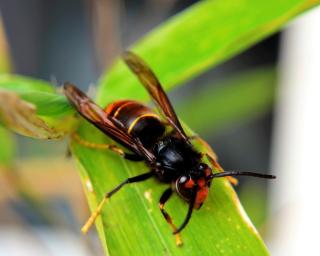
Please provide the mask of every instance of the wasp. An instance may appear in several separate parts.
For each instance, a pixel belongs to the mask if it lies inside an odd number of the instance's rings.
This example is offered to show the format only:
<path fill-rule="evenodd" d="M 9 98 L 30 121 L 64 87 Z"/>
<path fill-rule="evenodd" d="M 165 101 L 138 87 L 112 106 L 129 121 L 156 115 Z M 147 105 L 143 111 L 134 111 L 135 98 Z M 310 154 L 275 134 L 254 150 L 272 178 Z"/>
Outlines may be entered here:
<path fill-rule="evenodd" d="M 123 187 L 128 184 L 141 182 L 154 177 L 160 182 L 168 184 L 168 188 L 162 194 L 159 201 L 159 208 L 165 220 L 171 227 L 176 238 L 176 242 L 178 246 L 182 245 L 180 233 L 188 224 L 194 209 L 200 209 L 207 197 L 211 183 L 214 178 L 227 177 L 235 184 L 234 176 L 252 176 L 261 178 L 274 179 L 276 176 L 252 172 L 224 171 L 217 161 L 214 152 L 208 149 L 208 153 L 197 152 L 191 141 L 196 139 L 207 146 L 206 142 L 197 136 L 188 136 L 184 130 L 168 98 L 159 81 L 152 70 L 146 65 L 142 59 L 132 52 L 127 51 L 123 53 L 122 58 L 129 68 L 137 77 L 148 92 L 162 115 L 161 116 L 142 103 L 132 100 L 120 100 L 112 103 L 103 109 L 98 106 L 87 96 L 75 86 L 69 83 L 64 83 L 63 90 L 69 101 L 83 117 L 112 139 L 131 152 L 126 152 L 121 148 L 115 145 L 107 145 L 95 144 L 82 140 L 79 135 L 74 136 L 79 143 L 92 148 L 107 148 L 117 153 L 129 161 L 144 161 L 149 168 L 148 172 L 128 178 L 106 194 L 81 230 L 86 233 L 100 213 L 105 202 Z M 181 225 L 177 227 L 164 207 L 169 198 L 176 192 L 180 198 L 188 203 L 188 210 L 185 218 Z M 206 158 L 209 162 L 210 166 L 204 162 Z M 220 171 L 214 173 L 213 169 Z"/>

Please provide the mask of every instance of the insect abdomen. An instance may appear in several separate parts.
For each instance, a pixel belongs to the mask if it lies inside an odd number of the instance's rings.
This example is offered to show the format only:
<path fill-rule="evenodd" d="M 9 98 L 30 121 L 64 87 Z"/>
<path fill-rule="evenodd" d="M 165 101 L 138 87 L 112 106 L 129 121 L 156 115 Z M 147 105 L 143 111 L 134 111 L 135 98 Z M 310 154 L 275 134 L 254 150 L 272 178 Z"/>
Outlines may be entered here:
<path fill-rule="evenodd" d="M 136 101 L 130 100 L 119 100 L 109 105 L 105 108 L 105 112 L 110 116 L 114 118 L 121 123 L 128 133 L 139 138 L 145 147 L 150 147 L 164 134 L 165 128 L 158 115 L 155 113 L 148 107 Z"/>

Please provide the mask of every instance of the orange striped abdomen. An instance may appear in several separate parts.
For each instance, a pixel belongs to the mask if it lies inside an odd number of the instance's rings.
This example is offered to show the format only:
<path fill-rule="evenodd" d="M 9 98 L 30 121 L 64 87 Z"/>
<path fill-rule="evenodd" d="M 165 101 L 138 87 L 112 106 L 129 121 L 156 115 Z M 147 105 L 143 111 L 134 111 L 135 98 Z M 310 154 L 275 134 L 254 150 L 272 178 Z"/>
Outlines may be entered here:
<path fill-rule="evenodd" d="M 114 118 L 121 123 L 128 133 L 139 138 L 145 147 L 152 147 L 157 140 L 164 134 L 165 128 L 158 115 L 155 113 L 148 107 L 136 101 L 130 100 L 119 100 L 109 105 L 105 108 L 105 112 L 110 116 Z"/>

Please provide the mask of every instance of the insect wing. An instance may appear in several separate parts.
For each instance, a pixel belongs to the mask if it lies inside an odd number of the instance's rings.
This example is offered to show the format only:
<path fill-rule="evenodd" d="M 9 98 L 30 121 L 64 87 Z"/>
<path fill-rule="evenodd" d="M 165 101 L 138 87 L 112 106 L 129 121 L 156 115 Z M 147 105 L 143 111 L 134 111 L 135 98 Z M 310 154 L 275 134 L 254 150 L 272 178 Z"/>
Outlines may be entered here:
<path fill-rule="evenodd" d="M 98 128 L 113 139 L 134 152 L 140 155 L 148 157 L 149 159 L 154 157 L 143 146 L 140 141 L 133 138 L 128 134 L 126 132 L 119 124 L 117 125 L 117 121 L 112 119 L 98 106 L 88 97 L 80 90 L 75 86 L 69 83 L 65 83 L 63 87 L 66 96 L 70 102 L 77 110 L 81 115 Z"/>
<path fill-rule="evenodd" d="M 152 98 L 157 104 L 160 108 L 170 124 L 178 133 L 181 137 L 187 140 L 187 137 L 168 98 L 161 85 L 159 81 L 156 77 L 152 70 L 146 65 L 142 59 L 135 54 L 129 51 L 127 51 L 122 54 L 124 60 L 128 66 L 137 76 L 143 85 L 147 90 L 152 97 Z"/>

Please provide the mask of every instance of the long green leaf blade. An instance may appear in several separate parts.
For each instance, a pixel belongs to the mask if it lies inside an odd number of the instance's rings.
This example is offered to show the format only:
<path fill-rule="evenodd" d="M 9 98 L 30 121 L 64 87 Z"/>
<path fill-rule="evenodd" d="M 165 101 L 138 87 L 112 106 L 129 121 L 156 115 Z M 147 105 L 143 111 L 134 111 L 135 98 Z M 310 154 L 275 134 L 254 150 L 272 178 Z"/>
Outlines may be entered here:
<path fill-rule="evenodd" d="M 202 1 L 183 12 L 175 16 L 149 33 L 133 46 L 133 50 L 146 60 L 158 76 L 164 87 L 168 90 L 202 73 L 212 67 L 226 60 L 280 29 L 291 19 L 301 13 L 319 4 L 320 0 L 286 0 L 278 1 L 274 0 L 268 1 L 244 0 L 229 1 L 219 0 Z M 117 61 L 105 75 L 102 79 L 97 101 L 103 105 L 115 99 L 131 97 L 140 100 L 145 100 L 149 98 L 136 79 L 132 76 L 127 68 L 121 61 Z"/>
<path fill-rule="evenodd" d="M 148 181 L 138 184 L 130 184 L 113 197 L 104 208 L 102 214 L 102 220 L 97 221 L 97 226 L 105 251 L 111 255 L 124 255 L 128 254 L 137 255 L 184 255 L 188 254 L 213 255 L 268 255 L 267 251 L 260 237 L 243 210 L 235 193 L 227 181 L 221 179 L 213 182 L 209 197 L 200 211 L 195 212 L 189 225 L 183 232 L 182 236 L 185 244 L 181 249 L 177 247 L 171 230 L 163 218 L 158 208 L 158 201 L 162 192 L 166 189 L 167 185 L 160 184 L 153 180 Z M 76 156 L 85 190 L 89 200 L 90 205 L 93 209 L 106 192 L 110 190 L 128 177 L 140 174 L 149 170 L 142 164 L 132 163 L 122 160 L 119 156 L 102 151 L 89 149 L 73 142 L 71 151 Z M 182 223 L 188 206 L 175 196 L 168 204 L 166 208 L 172 215 L 176 223 Z M 94 128 L 85 123 L 79 133 L 84 139 L 99 143 L 111 143 L 108 139 Z"/>
<path fill-rule="evenodd" d="M 12 134 L 6 129 L 2 126 L 0 124 L 0 168 L 3 167 L 10 167 L 13 163 L 15 152 L 15 142 Z M 11 61 L 10 59 L 7 41 L 2 20 L 2 18 L 0 15 L 0 76 L 4 73 L 6 73 L 10 72 L 11 68 Z"/>
<path fill-rule="evenodd" d="M 13 74 L 9 74 L 5 73 L 6 74 L 0 74 L 0 89 L 3 89 L 18 92 L 24 91 L 26 92 L 30 91 L 45 92 L 51 93 L 55 92 L 55 88 L 49 83 L 45 81 L 39 79 L 31 78 L 23 76 Z"/>
<path fill-rule="evenodd" d="M 8 44 L 7 41 L 5 30 L 3 24 L 2 17 L 0 14 L 0 73 L 7 73 L 11 71 L 11 62 Z"/>
<path fill-rule="evenodd" d="M 15 154 L 15 142 L 13 138 L 13 135 L 6 129 L 2 126 L 0 124 L 0 140 L 1 144 L 0 149 L 0 170 L 2 166 L 3 167 L 8 167 L 12 166 Z"/>
<path fill-rule="evenodd" d="M 225 81 L 215 83 L 219 86 L 208 86 L 198 93 L 180 104 L 176 108 L 182 119 L 200 134 L 216 133 L 224 128 L 237 123 L 260 116 L 271 110 L 274 101 L 276 80 L 276 72 L 274 68 L 266 67 L 243 72 Z"/>

